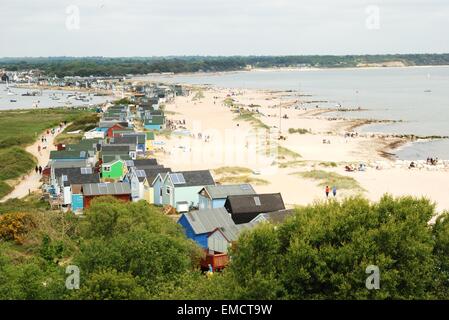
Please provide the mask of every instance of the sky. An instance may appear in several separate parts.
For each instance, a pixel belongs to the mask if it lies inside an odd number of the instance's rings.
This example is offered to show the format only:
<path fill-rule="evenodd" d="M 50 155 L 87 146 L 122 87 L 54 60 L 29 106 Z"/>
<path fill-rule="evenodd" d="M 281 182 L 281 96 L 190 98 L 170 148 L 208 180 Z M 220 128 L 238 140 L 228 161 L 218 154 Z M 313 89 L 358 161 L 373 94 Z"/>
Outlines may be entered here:
<path fill-rule="evenodd" d="M 217 56 L 240 55 L 374 54 L 397 53 L 449 53 L 449 41 L 446 34 L 449 29 L 449 0 L 218 0 L 29 0 L 0 0 L 0 57 L 47 56 L 157 56 L 180 55 L 210 55 Z"/>

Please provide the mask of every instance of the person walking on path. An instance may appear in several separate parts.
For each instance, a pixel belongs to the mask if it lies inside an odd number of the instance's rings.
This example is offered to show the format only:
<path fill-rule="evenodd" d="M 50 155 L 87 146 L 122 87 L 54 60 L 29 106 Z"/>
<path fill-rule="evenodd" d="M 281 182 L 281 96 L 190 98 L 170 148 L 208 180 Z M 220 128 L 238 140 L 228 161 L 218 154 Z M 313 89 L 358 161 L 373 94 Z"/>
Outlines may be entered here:
<path fill-rule="evenodd" d="M 38 153 L 41 154 L 41 147 L 42 146 L 38 145 Z"/>
<path fill-rule="evenodd" d="M 326 196 L 328 199 L 329 196 L 330 190 L 329 186 L 326 186 L 325 191 Z"/>
<path fill-rule="evenodd" d="M 39 174 L 42 174 L 42 168 L 40 165 L 38 169 L 39 170 Z"/>
<path fill-rule="evenodd" d="M 334 198 L 335 198 L 337 194 L 337 190 L 336 186 L 333 186 L 332 191 Z"/>
<path fill-rule="evenodd" d="M 35 173 L 37 174 L 39 170 L 38 166 L 36 164 L 35 169 Z"/>

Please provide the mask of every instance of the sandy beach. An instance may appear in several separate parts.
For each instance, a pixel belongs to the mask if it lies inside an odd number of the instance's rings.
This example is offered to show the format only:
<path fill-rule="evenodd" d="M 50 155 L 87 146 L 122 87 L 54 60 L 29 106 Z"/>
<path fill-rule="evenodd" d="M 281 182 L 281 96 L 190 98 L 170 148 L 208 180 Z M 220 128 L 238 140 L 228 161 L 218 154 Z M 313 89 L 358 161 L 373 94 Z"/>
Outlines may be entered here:
<path fill-rule="evenodd" d="M 307 97 L 293 97 L 284 92 L 260 90 L 242 90 L 208 87 L 193 89 L 189 96 L 181 96 L 166 105 L 167 116 L 174 131 L 158 136 L 157 140 L 160 145 L 156 154 L 160 162 L 174 170 L 222 169 L 214 172 L 216 180 L 226 183 L 248 182 L 253 184 L 258 193 L 281 192 L 287 206 L 302 205 L 326 199 L 322 181 L 303 177 L 303 173 L 318 170 L 353 178 L 358 186 L 338 189 L 337 198 L 361 194 L 372 200 L 378 200 L 383 194 L 423 196 L 435 201 L 438 211 L 449 209 L 449 197 L 445 196 L 446 184 L 449 179 L 449 163 L 441 161 L 437 167 L 419 163 L 419 168 L 408 169 L 410 163 L 392 160 L 390 147 L 400 145 L 407 142 L 394 137 L 372 136 L 368 134 L 347 136 L 354 126 L 354 121 L 327 118 L 325 111 L 307 106 Z M 344 167 L 351 164 L 355 167 L 364 164 L 365 171 L 347 172 Z M 292 133 L 299 129 L 308 133 Z M 284 139 L 278 140 L 279 135 Z"/>

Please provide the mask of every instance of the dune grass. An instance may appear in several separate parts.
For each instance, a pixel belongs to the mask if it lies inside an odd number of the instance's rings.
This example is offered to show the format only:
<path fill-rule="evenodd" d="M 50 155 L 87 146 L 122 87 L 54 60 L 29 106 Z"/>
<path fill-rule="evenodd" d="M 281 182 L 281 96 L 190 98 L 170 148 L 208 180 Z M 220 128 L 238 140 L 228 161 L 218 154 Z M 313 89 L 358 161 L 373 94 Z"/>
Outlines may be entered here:
<path fill-rule="evenodd" d="M 193 98 L 192 97 L 192 101 L 197 101 L 203 99 L 205 97 L 203 92 L 202 90 L 198 90 L 195 94 Z"/>
<path fill-rule="evenodd" d="M 62 143 L 63 144 L 75 144 L 79 143 L 82 139 L 84 135 L 84 133 L 70 134 L 66 133 L 62 133 L 55 137 L 54 142 L 56 144 Z"/>
<path fill-rule="evenodd" d="M 330 167 L 334 168 L 337 167 L 337 163 L 335 162 L 320 162 L 319 165 L 323 167 Z"/>
<path fill-rule="evenodd" d="M 286 168 L 299 167 L 304 166 L 308 163 L 306 161 L 300 160 L 294 160 L 296 161 L 292 161 L 282 162 L 278 163 L 278 167 L 281 168 Z"/>
<path fill-rule="evenodd" d="M 307 129 L 301 128 L 296 129 L 292 128 L 289 128 L 288 133 L 291 134 L 307 134 L 311 132 Z"/>
<path fill-rule="evenodd" d="M 335 186 L 339 189 L 347 190 L 364 191 L 364 190 L 360 185 L 354 178 L 342 175 L 332 172 L 321 170 L 313 170 L 311 171 L 294 173 L 294 174 L 307 179 L 310 179 L 319 181 L 319 186 L 331 186 L 329 187 Z"/>
<path fill-rule="evenodd" d="M 294 159 L 301 158 L 301 156 L 300 154 L 296 152 L 281 146 L 278 146 L 278 157 L 279 159 L 286 158 L 292 158 Z"/>
<path fill-rule="evenodd" d="M 226 98 L 223 102 L 225 105 L 225 106 L 229 107 L 233 107 L 234 105 L 234 99 L 233 99 L 230 97 Z"/>
<path fill-rule="evenodd" d="M 246 111 L 241 111 L 239 115 L 238 116 L 234 118 L 234 120 L 239 121 L 245 121 L 251 123 L 252 126 L 256 128 L 266 129 L 270 129 L 270 127 L 264 123 L 259 119 L 259 115 L 255 113 Z"/>
<path fill-rule="evenodd" d="M 223 184 L 242 184 L 244 183 L 256 185 L 266 185 L 270 184 L 269 181 L 263 179 L 257 178 L 252 177 L 248 175 L 240 175 L 236 176 L 225 176 L 218 179 L 217 180 L 218 183 Z"/>
<path fill-rule="evenodd" d="M 247 175 L 252 173 L 252 170 L 248 168 L 242 167 L 233 166 L 235 167 L 228 166 L 230 167 L 223 167 L 212 170 L 214 174 L 219 175 L 225 175 L 223 174 L 232 175 L 238 175 L 240 174 Z"/>

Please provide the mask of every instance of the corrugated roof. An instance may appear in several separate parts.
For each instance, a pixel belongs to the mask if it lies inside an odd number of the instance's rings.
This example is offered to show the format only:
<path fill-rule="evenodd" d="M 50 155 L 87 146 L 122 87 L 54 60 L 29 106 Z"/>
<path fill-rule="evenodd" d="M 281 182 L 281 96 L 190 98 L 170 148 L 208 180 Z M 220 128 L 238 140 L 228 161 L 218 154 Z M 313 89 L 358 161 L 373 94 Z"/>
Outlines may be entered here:
<path fill-rule="evenodd" d="M 91 196 L 112 195 L 118 195 L 131 194 L 130 184 L 125 182 L 120 182 L 116 183 L 101 183 L 87 184 L 83 184 L 83 194 L 87 196 Z"/>
<path fill-rule="evenodd" d="M 102 163 L 105 164 L 111 163 L 116 161 L 119 160 L 120 160 L 124 161 L 131 160 L 131 157 L 128 155 L 119 154 L 115 155 L 111 154 L 112 155 L 103 155 L 102 158 Z"/>
<path fill-rule="evenodd" d="M 86 167 L 88 162 L 86 159 L 74 160 L 67 160 L 63 161 L 56 159 L 50 161 L 49 166 L 51 166 L 53 168 L 77 168 Z"/>
<path fill-rule="evenodd" d="M 109 143 L 112 144 L 116 145 L 117 144 L 137 144 L 138 142 L 138 140 L 137 136 L 131 135 L 127 136 L 115 136 L 115 137 L 110 139 Z"/>
<path fill-rule="evenodd" d="M 207 186 L 204 188 L 212 199 L 222 199 L 232 195 L 249 195 L 254 194 L 256 193 L 252 186 L 249 184 L 237 184 L 233 185 L 221 185 Z"/>
<path fill-rule="evenodd" d="M 50 154 L 50 159 L 84 159 L 88 158 L 88 154 L 84 151 L 51 151 Z"/>
<path fill-rule="evenodd" d="M 101 150 L 103 153 L 106 152 L 128 152 L 131 150 L 130 145 L 125 145 L 117 144 L 115 145 L 103 145 Z"/>
<path fill-rule="evenodd" d="M 68 181 L 69 185 L 76 184 L 97 183 L 100 182 L 99 174 L 94 172 L 92 168 L 89 168 L 91 173 L 83 174 L 84 168 L 55 168 L 54 172 L 56 178 L 60 178 L 63 175 L 67 177 L 67 183 Z"/>
<path fill-rule="evenodd" d="M 230 215 L 224 208 L 216 208 L 214 209 L 209 209 L 194 211 L 184 214 L 187 219 L 194 230 L 196 234 L 200 234 L 207 233 L 211 232 L 218 228 L 222 231 L 228 240 L 233 241 L 238 238 L 239 228 L 235 224 Z"/>

